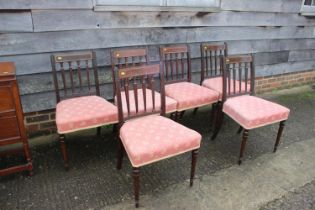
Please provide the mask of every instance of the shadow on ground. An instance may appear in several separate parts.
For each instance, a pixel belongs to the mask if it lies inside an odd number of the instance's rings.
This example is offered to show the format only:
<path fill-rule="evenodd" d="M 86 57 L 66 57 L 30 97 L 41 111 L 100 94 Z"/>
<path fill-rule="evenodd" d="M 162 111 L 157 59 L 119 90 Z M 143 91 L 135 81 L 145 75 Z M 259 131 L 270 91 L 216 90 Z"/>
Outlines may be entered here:
<path fill-rule="evenodd" d="M 32 152 L 35 176 L 31 178 L 22 173 L 0 178 L 0 201 L 2 209 L 96 209 L 120 202 L 127 199 L 133 202 L 131 167 L 128 158 L 124 158 L 123 169 L 119 171 L 115 170 L 116 157 L 116 139 L 109 126 L 102 129 L 102 137 L 97 139 L 95 129 L 67 136 L 67 141 L 71 168 L 68 172 L 64 171 L 59 145 L 57 141 L 50 141 L 50 143 L 32 147 Z M 193 117 L 192 112 L 187 112 L 180 122 L 185 125 L 201 133 L 203 137 L 202 145 L 200 150 L 197 169 L 197 178 L 202 178 L 202 176 L 236 164 L 240 145 L 241 136 L 235 134 L 239 126 L 229 118 L 225 118 L 222 130 L 215 141 L 209 140 L 212 133 L 210 118 L 211 108 L 203 108 L 198 111 L 197 115 Z M 291 114 L 286 126 L 280 147 L 285 147 L 294 142 L 310 139 L 315 136 L 315 93 L 311 89 L 306 92 L 286 95 L 271 96 L 271 100 L 291 108 Z M 141 194 L 156 194 L 170 185 L 187 181 L 189 177 L 190 165 L 190 154 L 186 154 L 143 167 L 141 181 Z M 276 136 L 278 125 L 273 125 L 251 131 L 246 149 L 245 159 L 255 158 L 265 153 L 271 153 Z M 0 167 L 8 166 L 20 158 L 10 157 L 1 160 Z"/>

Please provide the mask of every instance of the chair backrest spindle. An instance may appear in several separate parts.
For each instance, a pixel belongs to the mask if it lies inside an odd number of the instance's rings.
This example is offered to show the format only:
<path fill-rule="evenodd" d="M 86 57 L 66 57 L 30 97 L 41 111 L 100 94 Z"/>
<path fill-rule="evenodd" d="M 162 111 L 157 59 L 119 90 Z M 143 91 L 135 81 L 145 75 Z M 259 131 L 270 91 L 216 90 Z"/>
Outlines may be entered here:
<path fill-rule="evenodd" d="M 77 61 L 78 76 L 79 78 L 80 91 L 83 91 L 82 78 L 81 66 L 81 62 L 79 61 Z"/>

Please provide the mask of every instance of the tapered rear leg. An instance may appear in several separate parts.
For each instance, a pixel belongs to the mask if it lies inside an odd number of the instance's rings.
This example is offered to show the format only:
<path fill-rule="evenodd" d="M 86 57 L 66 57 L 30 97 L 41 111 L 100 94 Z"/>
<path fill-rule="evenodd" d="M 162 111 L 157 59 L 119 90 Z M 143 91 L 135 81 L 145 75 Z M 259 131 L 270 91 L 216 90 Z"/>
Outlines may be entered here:
<path fill-rule="evenodd" d="M 280 142 L 280 141 L 282 134 L 285 124 L 286 121 L 281 121 L 279 127 L 276 141 L 275 143 L 273 152 L 276 152 L 279 144 Z"/>
<path fill-rule="evenodd" d="M 198 153 L 198 149 L 192 151 L 192 155 L 191 170 L 190 183 L 190 187 L 194 186 L 193 185 L 194 178 L 195 174 L 195 171 L 197 159 Z"/>
<path fill-rule="evenodd" d="M 139 206 L 139 199 L 140 183 L 140 169 L 135 167 L 133 167 L 133 173 L 132 171 L 133 181 L 134 189 L 135 203 L 135 207 L 138 208 Z"/>
<path fill-rule="evenodd" d="M 249 130 L 245 129 L 243 132 L 243 137 L 242 139 L 240 151 L 238 163 L 240 165 L 242 163 L 242 159 L 244 154 L 245 147 L 247 142 Z"/>

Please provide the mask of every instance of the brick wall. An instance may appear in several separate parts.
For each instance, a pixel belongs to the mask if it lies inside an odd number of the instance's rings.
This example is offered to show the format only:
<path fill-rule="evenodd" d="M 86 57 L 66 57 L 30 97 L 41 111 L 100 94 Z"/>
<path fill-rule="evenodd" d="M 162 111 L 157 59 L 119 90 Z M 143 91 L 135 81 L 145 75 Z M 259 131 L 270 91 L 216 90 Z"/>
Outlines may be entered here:
<path fill-rule="evenodd" d="M 46 135 L 54 133 L 56 133 L 55 116 L 55 111 L 56 110 L 53 109 L 49 110 L 41 111 L 37 112 L 25 113 L 24 123 L 25 123 L 28 136 L 33 137 L 42 135 Z"/>
<path fill-rule="evenodd" d="M 315 82 L 315 70 L 310 70 L 312 71 L 306 71 L 294 73 L 283 74 L 279 75 L 269 76 L 257 78 L 255 83 L 256 93 L 260 93 L 272 91 L 272 90 L 288 88 L 300 85 L 307 84 L 314 82 Z"/>
<path fill-rule="evenodd" d="M 287 88 L 291 87 L 310 83 L 315 82 L 315 70 L 307 71 L 295 73 L 291 73 L 271 76 L 256 78 L 256 93 L 268 92 L 273 90 Z M 52 110 L 48 110 L 36 112 L 28 113 L 25 114 L 25 123 L 29 138 L 32 137 L 51 134 L 56 132 L 55 117 L 55 111 L 53 108 Z"/>

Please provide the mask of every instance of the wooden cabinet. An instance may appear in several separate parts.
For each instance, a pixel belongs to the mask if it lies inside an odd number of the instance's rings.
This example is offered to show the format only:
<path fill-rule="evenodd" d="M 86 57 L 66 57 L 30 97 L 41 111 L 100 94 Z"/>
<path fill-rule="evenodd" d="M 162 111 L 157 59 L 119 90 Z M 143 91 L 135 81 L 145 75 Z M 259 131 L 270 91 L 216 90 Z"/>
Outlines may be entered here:
<path fill-rule="evenodd" d="M 26 164 L 19 165 L 4 169 L 0 169 L 0 176 L 9 175 L 7 174 L 28 170 L 32 176 L 32 168 L 33 170 L 32 162 L 29 150 L 28 140 L 27 138 L 23 120 L 24 118 L 21 104 L 19 95 L 19 91 L 16 79 L 15 72 L 15 65 L 11 62 L 0 62 L 0 147 L 19 143 L 22 144 L 22 151 L 20 150 L 8 151 L 1 153 L 1 156 L 17 152 L 23 152 L 26 160 Z"/>

